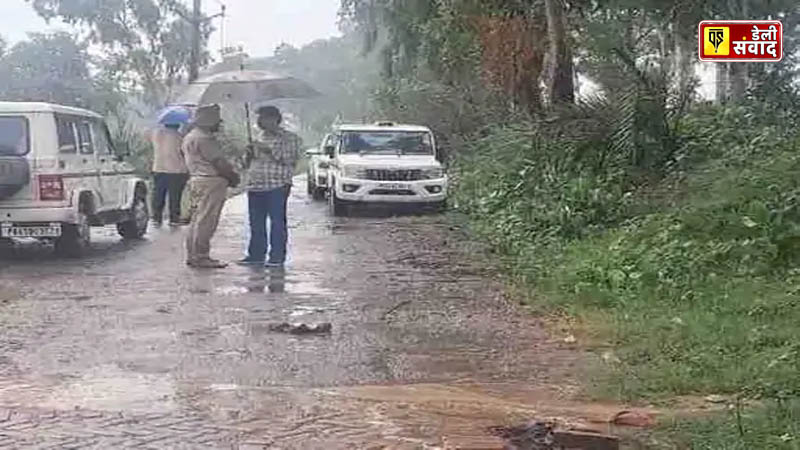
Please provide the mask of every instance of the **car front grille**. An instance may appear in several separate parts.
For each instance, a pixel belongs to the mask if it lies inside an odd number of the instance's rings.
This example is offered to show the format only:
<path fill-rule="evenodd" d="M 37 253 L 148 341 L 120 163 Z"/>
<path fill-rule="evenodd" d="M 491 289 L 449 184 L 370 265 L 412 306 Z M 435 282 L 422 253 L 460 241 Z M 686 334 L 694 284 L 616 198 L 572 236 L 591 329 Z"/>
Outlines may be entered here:
<path fill-rule="evenodd" d="M 366 180 L 381 181 L 417 181 L 423 178 L 422 170 L 418 169 L 366 169 Z"/>

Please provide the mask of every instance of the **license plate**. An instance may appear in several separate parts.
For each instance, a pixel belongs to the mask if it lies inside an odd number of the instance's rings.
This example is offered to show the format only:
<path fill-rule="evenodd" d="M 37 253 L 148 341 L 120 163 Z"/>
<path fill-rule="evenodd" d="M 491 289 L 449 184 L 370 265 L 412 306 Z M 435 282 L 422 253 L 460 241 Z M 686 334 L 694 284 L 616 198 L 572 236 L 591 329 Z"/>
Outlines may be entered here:
<path fill-rule="evenodd" d="M 411 189 L 409 184 L 399 183 L 382 183 L 381 185 L 380 183 L 380 188 L 384 189 L 393 190 L 407 190 Z"/>
<path fill-rule="evenodd" d="M 0 233 L 2 237 L 11 238 L 32 238 L 53 237 L 57 237 L 61 236 L 61 227 L 59 223 L 58 225 L 42 226 L 2 226 L 0 229 Z"/>

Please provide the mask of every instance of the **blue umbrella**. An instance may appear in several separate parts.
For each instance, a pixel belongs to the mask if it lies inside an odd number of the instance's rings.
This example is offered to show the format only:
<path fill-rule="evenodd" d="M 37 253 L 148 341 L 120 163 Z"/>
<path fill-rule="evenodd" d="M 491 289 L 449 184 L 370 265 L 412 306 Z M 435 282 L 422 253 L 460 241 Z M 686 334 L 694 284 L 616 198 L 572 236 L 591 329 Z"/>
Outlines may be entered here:
<path fill-rule="evenodd" d="M 172 106 L 164 109 L 158 116 L 158 123 L 162 125 L 186 125 L 191 119 L 191 113 L 187 108 L 179 106 Z"/>

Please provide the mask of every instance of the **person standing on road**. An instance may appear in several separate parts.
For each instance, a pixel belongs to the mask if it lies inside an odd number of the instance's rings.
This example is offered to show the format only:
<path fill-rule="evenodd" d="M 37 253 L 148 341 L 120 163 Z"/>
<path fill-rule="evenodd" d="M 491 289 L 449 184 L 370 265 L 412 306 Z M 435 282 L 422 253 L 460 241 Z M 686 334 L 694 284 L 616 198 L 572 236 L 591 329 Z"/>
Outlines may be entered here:
<path fill-rule="evenodd" d="M 190 195 L 193 213 L 186 240 L 187 257 L 186 262 L 188 266 L 196 268 L 224 268 L 228 264 L 210 258 L 210 242 L 217 228 L 222 210 L 226 200 L 228 187 L 236 187 L 240 181 L 239 175 L 235 172 L 232 165 L 225 157 L 220 144 L 216 137 L 222 123 L 219 105 L 200 106 L 196 112 L 193 130 L 184 138 L 183 151 L 190 176 Z"/>
<path fill-rule="evenodd" d="M 163 123 L 154 132 L 152 138 L 154 149 L 154 157 L 152 170 L 154 177 L 154 187 L 152 203 L 153 207 L 153 221 L 158 227 L 162 224 L 165 205 L 168 195 L 169 201 L 169 207 L 170 225 L 176 226 L 187 224 L 181 214 L 182 197 L 189 175 L 181 149 L 183 137 L 180 131 L 180 123 Z"/>
<path fill-rule="evenodd" d="M 240 263 L 246 265 L 264 265 L 269 243 L 269 257 L 266 262 L 267 267 L 281 267 L 285 264 L 288 238 L 287 215 L 287 204 L 296 165 L 299 159 L 302 142 L 298 136 L 281 127 L 282 115 L 279 109 L 273 106 L 266 106 L 258 109 L 258 125 L 261 130 L 261 134 L 257 142 L 248 149 L 246 184 L 249 212 L 250 238 L 247 255 Z M 270 228 L 267 234 L 266 219 L 270 219 Z"/>

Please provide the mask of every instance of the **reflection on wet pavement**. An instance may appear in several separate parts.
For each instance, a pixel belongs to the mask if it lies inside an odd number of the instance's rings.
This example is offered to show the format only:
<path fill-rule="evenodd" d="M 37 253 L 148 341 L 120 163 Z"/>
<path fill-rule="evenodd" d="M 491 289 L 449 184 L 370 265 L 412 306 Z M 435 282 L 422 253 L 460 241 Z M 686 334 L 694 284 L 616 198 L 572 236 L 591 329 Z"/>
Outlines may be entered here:
<path fill-rule="evenodd" d="M 82 409 L 97 410 L 122 410 L 136 412 L 168 412 L 175 409 L 174 400 L 174 387 L 170 377 L 133 373 L 112 365 L 103 367 L 94 368 L 90 370 L 80 378 L 53 390 L 48 398 L 39 403 L 39 407 L 55 409 L 68 409 L 77 407 Z"/>
<path fill-rule="evenodd" d="M 283 448 L 366 448 L 372 445 L 433 445 L 452 429 L 475 430 L 546 410 L 581 416 L 577 411 L 556 408 L 553 400 L 574 395 L 560 390 L 573 384 L 565 376 L 577 362 L 574 351 L 547 337 L 538 322 L 507 302 L 489 267 L 477 263 L 482 251 L 463 239 L 440 215 L 330 218 L 323 203 L 310 201 L 300 189 L 302 179 L 290 198 L 290 259 L 284 269 L 232 266 L 222 271 L 194 271 L 183 266 L 183 229 L 153 229 L 144 242 L 124 244 L 109 230 L 95 230 L 91 255 L 79 261 L 54 258 L 40 246 L 24 246 L 0 259 L 0 408 L 14 408 L 20 418 L 59 411 L 34 437 L 14 434 L 11 447 L 89 442 L 99 446 L 111 441 L 163 448 L 232 448 L 232 444 L 276 444 Z M 242 257 L 246 206 L 241 196 L 230 199 L 212 249 L 215 256 L 232 262 Z M 270 327 L 280 323 L 332 323 L 332 334 L 321 336 L 273 332 Z M 512 401 L 507 388 L 487 389 L 502 386 L 540 387 Z M 136 425 L 108 425 L 110 416 L 135 417 Z M 95 418 L 73 413 L 74 409 L 96 411 Z M 191 423 L 193 427 L 165 426 L 173 421 Z M 4 448 L 3 427 L 0 423 L 0 448 Z M 146 443 L 157 437 L 162 446 Z M 80 435 L 79 429 L 98 430 Z"/>

